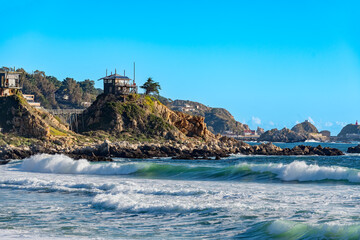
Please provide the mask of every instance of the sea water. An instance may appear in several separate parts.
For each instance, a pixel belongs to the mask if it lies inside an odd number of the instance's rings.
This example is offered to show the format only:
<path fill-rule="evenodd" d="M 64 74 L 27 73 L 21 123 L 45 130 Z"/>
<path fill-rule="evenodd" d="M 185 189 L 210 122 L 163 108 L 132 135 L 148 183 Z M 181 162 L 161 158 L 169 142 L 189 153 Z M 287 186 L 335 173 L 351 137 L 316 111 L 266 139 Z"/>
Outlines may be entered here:
<path fill-rule="evenodd" d="M 85 160 L 76 161 L 63 155 L 49 155 L 44 154 L 33 156 L 22 161 L 13 161 L 9 164 L 0 166 L 0 239 L 151 239 L 327 239 L 360 239 L 360 155 L 352 154 L 331 157 L 317 156 L 247 156 L 237 155 L 221 160 L 180 160 L 162 159 L 142 160 L 117 159 L 112 163 L 90 163 Z M 345 150 L 352 144 L 327 144 Z M 317 145 L 317 143 L 307 143 L 307 145 Z"/>

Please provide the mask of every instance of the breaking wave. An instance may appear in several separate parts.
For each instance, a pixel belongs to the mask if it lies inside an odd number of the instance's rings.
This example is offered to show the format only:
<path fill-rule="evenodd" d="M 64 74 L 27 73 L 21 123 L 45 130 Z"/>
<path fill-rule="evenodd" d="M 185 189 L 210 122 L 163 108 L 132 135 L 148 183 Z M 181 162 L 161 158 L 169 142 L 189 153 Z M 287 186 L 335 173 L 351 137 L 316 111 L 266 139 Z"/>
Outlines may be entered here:
<path fill-rule="evenodd" d="M 39 154 L 26 159 L 22 163 L 19 169 L 23 171 L 30 172 L 52 173 L 67 174 L 85 174 L 108 175 L 127 175 L 133 173 L 137 171 L 139 167 L 137 164 L 124 164 L 122 165 L 114 163 L 98 164 L 91 164 L 86 160 L 82 159 L 77 161 L 67 156 L 58 154 L 59 155 Z"/>
<path fill-rule="evenodd" d="M 162 178 L 175 179 L 198 180 L 240 180 L 244 178 L 261 179 L 276 179 L 284 181 L 298 181 L 302 182 L 309 181 L 322 181 L 326 180 L 335 181 L 344 181 L 354 183 L 360 183 L 360 170 L 337 166 L 321 166 L 314 164 L 308 164 L 304 161 L 294 161 L 288 164 L 278 163 L 268 163 L 264 164 L 250 163 L 241 163 L 236 165 L 223 167 L 205 166 L 193 166 L 177 164 L 163 163 L 100 163 L 92 164 L 85 160 L 75 160 L 63 155 L 52 155 L 42 154 L 36 155 L 24 160 L 19 167 L 19 171 L 48 173 L 69 174 L 117 175 L 131 175 L 148 178 Z"/>
<path fill-rule="evenodd" d="M 265 232 L 273 238 L 288 239 L 360 239 L 360 225 L 345 225 L 323 224 L 309 224 L 298 222 L 282 220 L 277 220 L 265 225 Z"/>

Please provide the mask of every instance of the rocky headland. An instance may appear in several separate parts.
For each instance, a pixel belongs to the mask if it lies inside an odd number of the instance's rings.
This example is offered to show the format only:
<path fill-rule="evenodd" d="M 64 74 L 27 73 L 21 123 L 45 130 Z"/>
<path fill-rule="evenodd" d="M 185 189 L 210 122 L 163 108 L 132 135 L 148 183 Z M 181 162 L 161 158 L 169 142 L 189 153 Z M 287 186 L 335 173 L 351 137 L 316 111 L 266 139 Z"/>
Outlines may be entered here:
<path fill-rule="evenodd" d="M 349 124 L 344 127 L 343 128 L 337 136 L 337 140 L 340 141 L 360 141 L 360 126 L 357 124 Z"/>
<path fill-rule="evenodd" d="M 38 153 L 59 154 L 65 154 L 77 159 L 83 158 L 93 161 L 111 161 L 112 157 L 129 158 L 141 158 L 170 157 L 176 159 L 208 159 L 212 158 L 219 159 L 233 154 L 256 155 L 343 155 L 341 151 L 331 148 L 297 146 L 291 149 L 278 147 L 270 143 L 252 146 L 246 143 L 210 132 L 202 116 L 196 116 L 171 110 L 153 97 L 134 94 L 128 96 L 124 99 L 117 95 L 99 95 L 97 99 L 82 115 L 76 126 L 72 126 L 77 132 L 70 131 L 68 126 L 59 119 L 46 112 L 32 108 L 20 95 L 3 98 L 0 98 L 0 113 L 7 118 L 1 118 L 0 125 L 2 132 L 0 136 L 0 158 L 4 164 L 7 159 L 22 159 Z"/>

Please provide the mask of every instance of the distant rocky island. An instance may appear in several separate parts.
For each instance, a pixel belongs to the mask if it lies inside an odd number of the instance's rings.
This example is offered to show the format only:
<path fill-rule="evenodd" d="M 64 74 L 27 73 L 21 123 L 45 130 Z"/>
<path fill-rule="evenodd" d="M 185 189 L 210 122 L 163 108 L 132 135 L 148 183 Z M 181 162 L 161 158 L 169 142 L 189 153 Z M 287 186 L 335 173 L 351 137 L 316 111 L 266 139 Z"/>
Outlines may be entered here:
<path fill-rule="evenodd" d="M 265 132 L 259 137 L 258 141 L 281 142 L 303 142 L 307 140 L 312 140 L 324 142 L 330 140 L 330 131 L 325 131 L 319 132 L 315 126 L 307 120 L 303 122 L 295 125 L 291 130 L 286 128 L 280 129 L 282 130 L 274 129 Z"/>
<path fill-rule="evenodd" d="M 356 124 L 349 124 L 344 127 L 337 136 L 337 140 L 340 141 L 360 141 L 360 127 L 356 121 Z"/>

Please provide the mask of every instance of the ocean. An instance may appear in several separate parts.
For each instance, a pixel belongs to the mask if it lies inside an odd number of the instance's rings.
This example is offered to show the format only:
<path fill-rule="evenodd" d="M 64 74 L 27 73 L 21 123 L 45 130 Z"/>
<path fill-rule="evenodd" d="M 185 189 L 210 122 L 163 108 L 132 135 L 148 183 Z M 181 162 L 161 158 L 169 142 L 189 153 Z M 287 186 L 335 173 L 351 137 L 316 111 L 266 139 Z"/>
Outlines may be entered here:
<path fill-rule="evenodd" d="M 236 155 L 220 160 L 118 159 L 111 163 L 90 163 L 85 160 L 76 161 L 64 155 L 49 155 L 43 154 L 33 156 L 22 161 L 17 160 L 5 165 L 0 166 L 0 239 L 360 239 L 360 154 L 352 154 L 331 157 L 317 156 L 250 156 Z M 330 143 L 321 145 L 335 147 L 344 151 L 349 147 L 358 144 L 341 144 Z M 278 143 L 282 147 L 291 147 L 295 144 Z M 320 143 L 305 143 L 314 146 Z"/>

